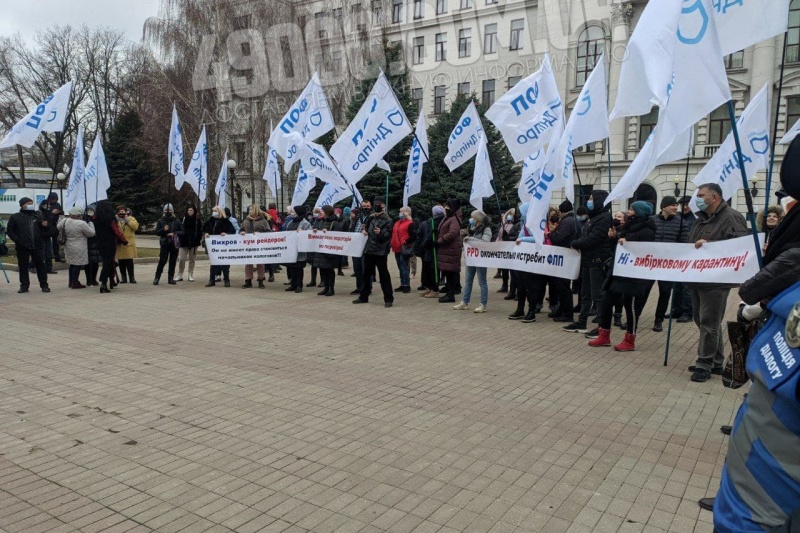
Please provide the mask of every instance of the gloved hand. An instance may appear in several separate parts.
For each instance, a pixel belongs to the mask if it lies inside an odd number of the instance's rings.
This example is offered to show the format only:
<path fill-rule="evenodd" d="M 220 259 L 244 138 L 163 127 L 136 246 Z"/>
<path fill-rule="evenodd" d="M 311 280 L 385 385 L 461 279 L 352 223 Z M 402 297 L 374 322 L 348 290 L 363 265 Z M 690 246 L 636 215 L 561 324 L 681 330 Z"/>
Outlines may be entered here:
<path fill-rule="evenodd" d="M 748 305 L 744 303 L 741 303 L 738 310 L 737 317 L 738 321 L 744 323 L 748 323 L 759 318 L 763 310 L 760 304 Z"/>

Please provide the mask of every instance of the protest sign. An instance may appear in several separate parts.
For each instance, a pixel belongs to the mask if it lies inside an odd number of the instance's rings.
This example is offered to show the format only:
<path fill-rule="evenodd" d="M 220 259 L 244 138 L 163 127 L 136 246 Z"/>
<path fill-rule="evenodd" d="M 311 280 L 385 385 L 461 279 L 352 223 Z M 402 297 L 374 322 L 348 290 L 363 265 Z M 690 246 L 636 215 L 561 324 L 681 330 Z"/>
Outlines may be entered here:
<path fill-rule="evenodd" d="M 293 263 L 297 261 L 297 238 L 295 233 L 279 232 L 281 233 L 268 233 L 241 235 L 211 236 L 207 237 L 205 242 L 211 265 L 236 265 L 259 264 Z"/>
<path fill-rule="evenodd" d="M 707 243 L 696 249 L 694 244 L 686 244 L 655 242 L 629 242 L 617 246 L 614 267 L 614 275 L 640 279 L 680 282 L 741 284 L 756 274 L 760 270 L 752 236 L 723 241 Z"/>
<path fill-rule="evenodd" d="M 326 232 L 320 231 L 297 232 L 297 247 L 299 252 L 315 252 L 354 257 L 361 257 L 367 241 L 367 237 L 360 233 L 331 231 Z"/>
<path fill-rule="evenodd" d="M 470 241 L 464 243 L 466 262 L 467 266 L 509 269 L 568 279 L 575 279 L 579 276 L 581 256 L 577 251 L 567 248 L 530 243 Z"/>

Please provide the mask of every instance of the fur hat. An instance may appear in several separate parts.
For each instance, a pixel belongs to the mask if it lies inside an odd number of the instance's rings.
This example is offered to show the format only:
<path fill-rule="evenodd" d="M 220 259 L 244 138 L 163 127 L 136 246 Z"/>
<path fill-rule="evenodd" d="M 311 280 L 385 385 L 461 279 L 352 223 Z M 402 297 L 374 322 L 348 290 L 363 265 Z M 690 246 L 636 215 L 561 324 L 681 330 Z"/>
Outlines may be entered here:
<path fill-rule="evenodd" d="M 385 199 L 383 196 L 375 196 L 372 203 L 375 204 L 379 203 L 384 205 L 386 204 Z"/>

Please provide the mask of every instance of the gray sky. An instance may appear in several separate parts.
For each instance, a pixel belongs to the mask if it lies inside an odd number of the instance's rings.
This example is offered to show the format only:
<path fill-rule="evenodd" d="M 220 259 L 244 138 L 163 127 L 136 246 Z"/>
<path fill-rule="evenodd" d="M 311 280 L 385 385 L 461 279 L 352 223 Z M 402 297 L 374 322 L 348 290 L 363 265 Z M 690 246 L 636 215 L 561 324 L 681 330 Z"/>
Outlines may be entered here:
<path fill-rule="evenodd" d="M 159 7 L 159 0 L 0 0 L 0 36 L 9 36 L 18 32 L 29 42 L 39 28 L 44 28 L 57 24 L 79 26 L 85 24 L 90 27 L 106 26 L 123 31 L 130 40 L 138 42 L 141 38 L 143 22 L 149 17 L 156 15 Z"/>

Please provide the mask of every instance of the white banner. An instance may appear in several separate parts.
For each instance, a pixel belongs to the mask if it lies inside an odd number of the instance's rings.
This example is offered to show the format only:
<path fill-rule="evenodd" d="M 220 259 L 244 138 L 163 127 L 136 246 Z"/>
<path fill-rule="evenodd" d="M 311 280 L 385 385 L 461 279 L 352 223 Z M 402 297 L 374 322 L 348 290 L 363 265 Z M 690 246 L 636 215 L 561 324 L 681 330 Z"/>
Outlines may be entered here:
<path fill-rule="evenodd" d="M 448 140 L 448 152 L 444 160 L 445 164 L 451 172 L 465 163 L 477 153 L 479 140 L 483 135 L 483 127 L 474 102 L 472 100 L 459 119 Z"/>
<path fill-rule="evenodd" d="M 745 236 L 736 239 L 707 243 L 697 250 L 694 244 L 661 243 L 649 242 L 629 242 L 617 246 L 615 258 L 614 275 L 640 279 L 681 282 L 741 284 L 755 275 L 760 270 L 752 236 Z"/>
<path fill-rule="evenodd" d="M 470 195 L 470 203 L 478 210 L 483 211 L 483 199 L 491 196 L 495 193 L 492 187 L 493 174 L 490 161 L 486 137 L 480 134 L 479 141 L 479 149 L 477 153 L 474 169 L 472 187 Z"/>
<path fill-rule="evenodd" d="M 539 150 L 523 160 L 522 169 L 522 173 L 520 181 L 518 185 L 518 196 L 521 203 L 528 203 L 531 199 L 536 190 L 536 187 L 539 180 L 546 161 L 546 155 L 545 150 Z"/>
<path fill-rule="evenodd" d="M 316 178 L 307 174 L 301 164 L 298 168 L 298 174 L 291 202 L 291 206 L 303 205 L 306 201 L 311 191 L 316 184 Z"/>
<path fill-rule="evenodd" d="M 267 148 L 268 155 L 266 164 L 262 179 L 267 182 L 273 197 L 277 199 L 278 197 L 279 191 L 282 187 L 282 183 L 280 169 L 278 165 L 277 151 L 268 145 Z"/>
<path fill-rule="evenodd" d="M 353 257 L 361 257 L 367 242 L 368 237 L 361 233 L 330 231 L 326 232 L 320 231 L 309 231 L 305 232 L 296 232 L 297 244 L 297 248 L 299 252 L 316 252 Z"/>
<path fill-rule="evenodd" d="M 353 193 L 351 189 L 344 187 L 340 187 L 330 183 L 327 183 L 323 188 L 317 201 L 314 206 L 314 209 L 320 208 L 326 205 L 335 206 L 337 203 L 346 199 L 353 195 Z"/>
<path fill-rule="evenodd" d="M 83 205 L 86 201 L 87 196 L 86 192 L 85 175 L 84 138 L 83 126 L 79 125 L 76 141 L 74 156 L 66 191 L 64 198 L 64 207 L 67 211 L 72 207 L 76 205 L 87 207 L 87 205 Z"/>
<path fill-rule="evenodd" d="M 499 242 L 467 241 L 464 245 L 467 266 L 510 269 L 566 279 L 577 279 L 580 272 L 581 254 L 573 249 L 529 243 Z"/>
<path fill-rule="evenodd" d="M 297 262 L 297 244 L 296 233 L 290 232 L 271 232 L 265 233 L 242 235 L 208 236 L 205 241 L 209 258 L 212 265 L 233 265 L 289 263 Z"/>

